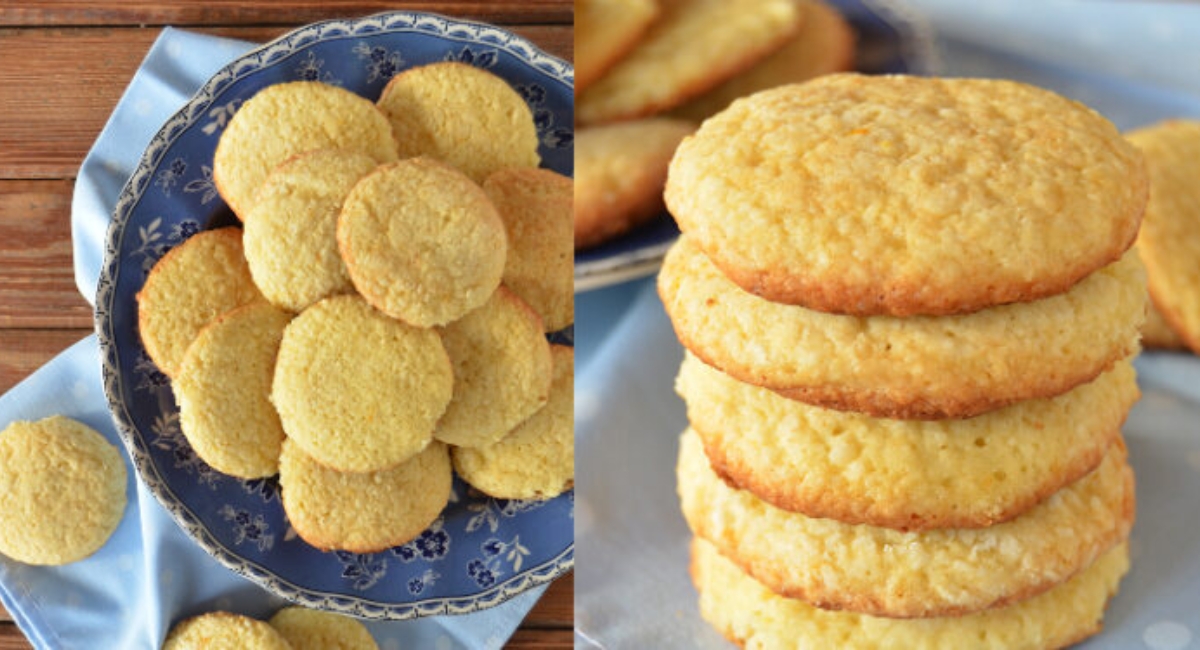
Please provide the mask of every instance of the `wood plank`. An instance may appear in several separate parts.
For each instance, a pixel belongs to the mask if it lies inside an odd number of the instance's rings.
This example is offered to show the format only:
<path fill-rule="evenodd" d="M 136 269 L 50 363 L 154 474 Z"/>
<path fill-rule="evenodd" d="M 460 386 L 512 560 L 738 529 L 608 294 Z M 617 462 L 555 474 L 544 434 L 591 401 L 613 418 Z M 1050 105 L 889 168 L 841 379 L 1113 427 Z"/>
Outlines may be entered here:
<path fill-rule="evenodd" d="M 92 330 L 66 329 L 32 330 L 24 329 L 0 329 L 0 390 L 1 395 L 71 345 L 92 333 Z"/>
<path fill-rule="evenodd" d="M 247 3 L 242 0 L 172 0 L 149 3 L 118 3 L 99 1 L 25 0 L 17 3 L 4 3 L 0 8 L 0 26 L 92 26 L 251 24 L 293 24 L 340 17 L 364 15 L 397 8 L 396 3 L 383 0 L 286 0 L 270 3 Z M 532 23 L 571 23 L 573 19 L 573 0 L 527 0 L 520 2 L 481 0 L 424 0 L 403 2 L 403 9 L 449 14 L 497 24 Z"/>
<path fill-rule="evenodd" d="M 156 29 L 120 28 L 12 29 L 0 29 L 0 179 L 72 178 L 136 69 L 160 31 Z M 571 58 L 574 38 L 570 26 L 515 25 L 511 28 L 556 56 Z M 258 42 L 277 37 L 288 30 L 275 27 L 225 27 L 198 31 Z"/>
<path fill-rule="evenodd" d="M 523 628 L 517 630 L 505 647 L 509 650 L 566 650 L 573 647 L 573 632 L 569 630 L 535 630 Z M 1 645 L 0 650 L 5 650 Z"/>
<path fill-rule="evenodd" d="M 521 627 L 545 629 L 573 629 L 574 611 L 574 571 L 554 581 L 544 595 L 526 617 Z"/>
<path fill-rule="evenodd" d="M 14 624 L 8 623 L 0 624 L 0 650 L 32 650 L 32 645 L 25 638 Z"/>

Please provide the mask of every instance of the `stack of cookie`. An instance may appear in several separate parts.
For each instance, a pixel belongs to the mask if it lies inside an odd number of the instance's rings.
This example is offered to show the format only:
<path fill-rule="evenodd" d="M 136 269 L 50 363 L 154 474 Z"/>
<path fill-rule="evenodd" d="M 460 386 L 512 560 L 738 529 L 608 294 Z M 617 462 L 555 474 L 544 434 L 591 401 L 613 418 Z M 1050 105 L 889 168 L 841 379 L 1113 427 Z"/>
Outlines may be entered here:
<path fill-rule="evenodd" d="M 1093 634 L 1128 562 L 1126 541 L 1134 515 L 1133 480 L 1119 430 L 1138 393 L 1132 367 L 1145 298 L 1141 265 L 1131 247 L 1148 195 L 1141 156 L 1098 113 L 1049 92 L 1012 82 L 839 75 L 763 92 L 735 102 L 682 143 L 671 165 L 665 201 L 685 235 L 666 257 L 658 288 L 687 355 L 677 382 L 691 422 L 682 439 L 677 475 L 684 516 L 695 535 L 692 564 L 703 616 L 733 641 L 752 647 L 875 647 L 1059 647 Z"/>

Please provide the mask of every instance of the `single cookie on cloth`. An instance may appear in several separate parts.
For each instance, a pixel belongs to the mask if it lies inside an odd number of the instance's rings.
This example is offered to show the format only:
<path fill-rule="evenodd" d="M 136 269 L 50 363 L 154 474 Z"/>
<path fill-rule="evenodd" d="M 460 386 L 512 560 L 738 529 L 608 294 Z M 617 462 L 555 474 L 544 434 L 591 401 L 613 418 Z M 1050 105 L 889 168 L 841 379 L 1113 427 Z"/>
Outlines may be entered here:
<path fill-rule="evenodd" d="M 22 563 L 36 565 L 61 565 L 82 560 L 102 547 L 119 525 L 125 509 L 127 472 L 121 452 L 98 433 L 85 425 L 64 416 L 53 416 L 36 422 L 14 421 L 0 433 L 0 553 Z"/>
<path fill-rule="evenodd" d="M 351 293 L 354 289 L 338 248 L 336 236 L 337 220 L 344 200 L 356 183 L 379 164 L 362 151 L 326 149 L 298 155 L 272 171 L 257 194 L 254 208 L 247 215 L 243 238 L 246 260 L 255 283 L 269 302 L 295 313 L 323 298 L 336 294 Z"/>
<path fill-rule="evenodd" d="M 434 438 L 449 444 L 466 447 L 483 447 L 494 443 L 543 406 L 548 400 L 553 372 L 550 348 L 540 319 L 526 303 L 501 286 L 484 305 L 438 331 L 453 366 L 454 382 L 453 395 L 434 431 Z"/>
<path fill-rule="evenodd" d="M 295 650 L 270 624 L 249 617 L 222 611 L 218 611 L 197 616 L 184 620 L 174 626 L 165 641 L 162 650 Z"/>
<path fill-rule="evenodd" d="M 443 326 L 483 304 L 500 284 L 506 261 L 507 240 L 502 219 L 486 194 L 476 183 L 445 163 L 425 158 L 414 158 L 378 168 L 355 185 L 343 205 L 337 224 L 337 242 L 353 283 L 366 300 L 386 314 L 419 327 Z"/>
<path fill-rule="evenodd" d="M 197 233 L 171 250 L 155 264 L 137 296 L 139 333 L 147 353 L 167 377 L 177 376 L 186 350 L 202 328 L 218 316 L 238 307 L 263 298 L 254 283 L 244 257 L 241 229 L 222 228 Z"/>
<path fill-rule="evenodd" d="M 682 437 L 677 476 L 683 514 L 694 534 L 713 543 L 720 552 L 774 592 L 821 607 L 899 618 L 961 615 L 1033 597 L 1074 576 L 1128 536 L 1134 517 L 1134 485 L 1123 442 L 1116 443 L 1096 470 L 1015 519 L 982 529 L 948 529 L 908 532 L 810 517 L 777 509 L 749 493 L 730 487 L 711 470 L 699 437 L 689 429 Z"/>
<path fill-rule="evenodd" d="M 1062 293 L 1096 270 L 1119 259 L 1135 240 L 1149 186 L 1141 154 L 1103 117 L 1081 104 L 1034 87 L 1010 81 L 866 75 L 842 73 L 765 91 L 733 103 L 681 144 L 671 165 L 664 198 L 680 227 L 739 287 L 767 299 L 827 312 L 861 315 L 932 315 L 966 313 L 1014 301 L 1029 301 Z"/>
<path fill-rule="evenodd" d="M 291 644 L 292 650 L 379 650 L 368 629 L 359 621 L 348 616 L 301 607 L 285 607 L 270 618 L 269 624 L 274 628 Z"/>
<path fill-rule="evenodd" d="M 488 71 L 459 62 L 440 62 L 408 69 L 395 75 L 384 89 L 377 103 L 392 125 L 401 158 L 430 157 L 448 163 L 479 183 L 498 170 L 511 167 L 535 167 L 539 166 L 538 137 L 531 110 L 521 96 L 502 78 Z"/>
<path fill-rule="evenodd" d="M 483 188 L 495 205 L 504 224 L 508 243 L 507 257 L 502 282 L 541 316 L 546 332 L 552 332 L 565 328 L 574 321 L 573 250 L 573 180 L 549 170 L 525 168 L 511 168 L 494 173 L 483 183 Z"/>
<path fill-rule="evenodd" d="M 643 117 L 671 109 L 700 94 L 750 66 L 782 45 L 800 27 L 801 15 L 796 0 L 744 0 L 740 2 L 721 0 L 673 0 L 663 3 L 662 12 L 634 48 L 576 99 L 576 120 L 582 124 L 597 124 Z"/>
<path fill-rule="evenodd" d="M 1105 608 L 1129 567 L 1128 543 L 1123 543 L 1107 552 L 1080 573 L 1040 595 L 1009 605 L 955 617 L 903 619 L 870 616 L 851 612 L 823 610 L 798 600 L 781 597 L 746 575 L 707 542 L 696 537 L 692 543 L 691 576 L 700 596 L 700 615 L 737 646 L 754 649 L 795 648 L 798 639 L 804 639 L 811 648 L 924 648 L 932 650 L 1011 650 L 1015 648 L 1059 648 L 1071 645 L 1100 631 Z"/>
<path fill-rule="evenodd" d="M 774 53 L 713 89 L 672 111 L 673 115 L 699 123 L 727 107 L 733 100 L 767 89 L 786 84 L 802 82 L 826 74 L 850 70 L 854 67 L 856 35 L 852 27 L 837 10 L 821 0 L 801 0 L 802 21 L 799 31 Z"/>
<path fill-rule="evenodd" d="M 416 328 L 387 317 L 356 296 L 335 296 L 321 301 L 301 313 L 285 328 L 275 367 L 271 396 L 287 436 L 322 464 L 346 472 L 369 472 L 394 467 L 415 455 L 431 442 L 435 425 L 450 401 L 454 380 L 451 363 L 436 331 Z"/>
<path fill-rule="evenodd" d="M 1055 398 L 1028 400 L 969 419 L 924 421 L 880 419 L 861 414 L 826 409 L 787 399 L 769 390 L 736 381 L 687 354 L 675 386 L 687 404 L 688 420 L 703 442 L 711 466 L 724 480 L 782 509 L 844 522 L 907 530 L 986 527 L 1013 518 L 1095 468 L 1116 439 L 1127 412 L 1139 396 L 1134 369 L 1127 359 L 1096 379 Z"/>
<path fill-rule="evenodd" d="M 178 375 L 171 384 L 179 406 L 181 431 L 200 458 L 222 473 L 246 479 L 275 476 L 284 432 L 270 396 L 277 354 L 284 329 L 292 318 L 288 313 L 265 302 L 255 302 L 222 315 L 204 328 L 189 347 Z"/>
<path fill-rule="evenodd" d="M 455 470 L 470 485 L 491 496 L 503 499 L 551 499 L 572 487 L 574 478 L 573 378 L 574 372 L 574 350 L 570 346 L 553 345 L 554 372 L 549 401 L 545 406 L 497 442 L 481 448 L 452 448 L 451 453 Z"/>
<path fill-rule="evenodd" d="M 765 300 L 735 286 L 685 235 L 668 253 L 658 280 L 659 290 L 681 343 L 701 360 L 744 382 L 767 387 L 790 398 L 825 407 L 863 412 L 879 417 L 934 419 L 970 417 L 1026 399 L 1055 396 L 1092 379 L 1116 362 L 1136 353 L 1146 297 L 1141 263 L 1134 252 L 1096 272 L 1065 293 L 1032 302 L 1010 304 L 964 315 L 935 317 L 861 317 L 831 314 Z"/>
<path fill-rule="evenodd" d="M 575 4 L 575 90 L 577 94 L 582 92 L 631 49 L 658 15 L 660 9 L 656 0 L 578 0 Z"/>
<path fill-rule="evenodd" d="M 361 151 L 381 164 L 397 160 L 396 142 L 387 118 L 369 101 L 343 88 L 317 82 L 298 81 L 268 86 L 244 102 L 230 120 L 218 142 L 213 161 L 213 180 L 222 198 L 239 218 L 245 219 L 253 205 L 256 194 L 271 171 L 294 155 L 317 149 L 339 148 Z"/>
<path fill-rule="evenodd" d="M 651 118 L 615 124 L 577 129 L 575 144 L 574 235 L 575 248 L 582 249 L 598 245 L 621 235 L 663 213 L 664 207 L 662 195 L 671 158 L 680 142 L 696 129 L 694 124 L 685 121 L 663 118 Z"/>
<path fill-rule="evenodd" d="M 326 467 L 311 457 L 291 438 L 284 441 L 280 465 L 280 480 L 283 506 L 289 521 L 301 538 L 313 546 L 325 550 L 343 550 L 359 553 L 375 553 L 412 540 L 437 519 L 449 500 L 452 481 L 452 472 L 449 451 L 443 443 L 435 442 L 401 464 L 386 470 L 360 473 L 340 472 Z"/>

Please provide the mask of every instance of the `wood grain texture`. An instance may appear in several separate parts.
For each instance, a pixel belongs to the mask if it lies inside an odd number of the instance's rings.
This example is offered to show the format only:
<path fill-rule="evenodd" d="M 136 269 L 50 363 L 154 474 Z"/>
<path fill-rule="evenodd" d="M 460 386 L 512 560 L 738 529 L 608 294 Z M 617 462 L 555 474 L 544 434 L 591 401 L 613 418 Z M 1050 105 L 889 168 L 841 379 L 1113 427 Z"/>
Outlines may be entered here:
<path fill-rule="evenodd" d="M 34 371 L 71 345 L 92 333 L 91 329 L 20 329 L 2 328 L 0 332 L 0 393 L 6 392 Z"/>

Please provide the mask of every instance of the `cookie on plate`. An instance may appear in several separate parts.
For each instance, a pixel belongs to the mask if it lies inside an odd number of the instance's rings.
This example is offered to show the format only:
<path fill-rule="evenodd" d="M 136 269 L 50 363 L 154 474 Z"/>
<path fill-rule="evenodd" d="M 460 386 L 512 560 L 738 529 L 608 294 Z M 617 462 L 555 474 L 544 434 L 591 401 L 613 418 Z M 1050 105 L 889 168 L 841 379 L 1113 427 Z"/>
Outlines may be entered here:
<path fill-rule="evenodd" d="M 396 144 L 389 121 L 371 102 L 345 89 L 319 82 L 297 81 L 269 86 L 245 101 L 230 120 L 218 142 L 213 159 L 213 181 L 220 195 L 238 217 L 244 219 L 253 206 L 256 194 L 271 171 L 294 155 L 317 149 L 339 148 L 361 151 L 381 164 L 397 160 Z"/>
<path fill-rule="evenodd" d="M 283 332 L 291 318 L 289 314 L 265 302 L 255 302 L 224 314 L 202 329 L 187 351 L 178 375 L 171 383 L 179 407 L 181 431 L 197 455 L 216 470 L 239 478 L 252 479 L 273 476 L 278 472 L 278 460 L 284 433 L 277 412 L 269 400 L 276 359 Z"/>
<path fill-rule="evenodd" d="M 189 618 L 175 625 L 164 642 L 163 650 L 294 650 L 284 637 L 267 623 L 241 615 L 220 611 Z"/>
<path fill-rule="evenodd" d="M 597 124 L 643 117 L 671 109 L 745 69 L 782 45 L 800 27 L 800 12 L 796 0 L 745 0 L 735 3 L 722 0 L 673 0 L 663 4 L 662 12 L 634 48 L 576 99 L 576 120 L 582 124 Z"/>
<path fill-rule="evenodd" d="M 291 644 L 292 650 L 379 650 L 368 629 L 359 621 L 348 616 L 301 607 L 292 606 L 282 609 L 272 616 L 268 623 Z"/>
<path fill-rule="evenodd" d="M 548 400 L 553 372 L 550 349 L 541 320 L 533 310 L 512 292 L 501 286 L 484 305 L 438 331 L 453 366 L 454 380 L 453 395 L 434 431 L 434 437 L 443 442 L 462 447 L 483 447 L 494 443 L 543 406 Z"/>
<path fill-rule="evenodd" d="M 677 476 L 683 513 L 693 533 L 715 544 L 720 552 L 774 592 L 821 607 L 899 618 L 961 615 L 1030 598 L 1075 575 L 1128 536 L 1134 517 L 1134 485 L 1123 442 L 1116 443 L 1096 470 L 1015 519 L 986 528 L 908 532 L 810 517 L 777 509 L 749 493 L 730 487 L 711 469 L 698 436 L 690 430 L 682 436 Z"/>
<path fill-rule="evenodd" d="M 456 471 L 470 485 L 491 496 L 503 499 L 550 499 L 569 489 L 574 481 L 573 381 L 574 356 L 572 347 L 553 345 L 554 372 L 548 404 L 497 442 L 481 448 L 452 448 L 452 460 Z"/>
<path fill-rule="evenodd" d="M 574 321 L 573 256 L 573 180 L 549 170 L 524 168 L 511 168 L 491 174 L 482 186 L 496 207 L 504 224 L 508 243 L 507 259 L 502 279 L 503 283 L 541 316 L 546 331 L 551 332 L 565 328 Z"/>
<path fill-rule="evenodd" d="M 325 550 L 344 550 L 356 553 L 375 553 L 412 540 L 437 519 L 449 500 L 452 480 L 452 471 L 448 448 L 443 443 L 433 442 L 420 452 L 397 466 L 382 471 L 357 473 L 335 471 L 319 463 L 290 438 L 284 441 L 280 465 L 280 480 L 283 506 L 289 521 L 301 538 L 313 546 Z"/>
<path fill-rule="evenodd" d="M 238 307 L 263 298 L 254 283 L 244 257 L 241 229 L 222 228 L 197 233 L 171 250 L 155 264 L 138 295 L 138 329 L 147 354 L 168 378 L 177 376 L 186 350 L 202 328 L 218 316 Z"/>
<path fill-rule="evenodd" d="M 864 317 L 830 314 L 761 299 L 735 285 L 685 236 L 668 253 L 658 280 L 659 290 L 681 343 L 702 360 L 744 382 L 768 387 L 790 398 L 830 408 L 858 411 L 881 417 L 931 419 L 970 417 L 1026 399 L 1055 396 L 1094 378 L 1117 361 L 1135 354 L 1146 300 L 1142 267 L 1134 252 L 1096 272 L 1065 293 L 1033 302 L 1005 305 L 965 315 L 934 317 Z"/>
<path fill-rule="evenodd" d="M 817 609 L 800 600 L 780 597 L 742 572 L 709 543 L 699 538 L 692 541 L 691 577 L 700 595 L 700 615 L 732 642 L 744 648 L 793 648 L 797 639 L 805 639 L 813 648 L 847 648 L 847 639 L 854 639 L 854 647 L 873 648 L 877 647 L 1000 650 L 1015 648 L 1059 648 L 1069 646 L 1100 631 L 1106 603 L 1116 592 L 1121 578 L 1129 569 L 1129 547 L 1124 542 L 1101 556 L 1096 562 L 1068 580 L 1028 600 L 957 617 L 906 619 L 876 617 L 852 612 Z"/>
<path fill-rule="evenodd" d="M 707 122 L 679 147 L 670 167 L 665 199 L 680 228 L 740 287 L 764 298 L 832 313 L 899 316 L 967 313 L 1015 301 L 1028 301 L 1060 294 L 1094 271 L 1119 259 L 1135 240 L 1146 200 L 1148 183 L 1141 155 L 1107 120 L 1089 108 L 1047 91 L 1011 81 L 865 75 L 842 73 L 765 91 L 737 102 Z"/>
<path fill-rule="evenodd" d="M 583 249 L 598 245 L 621 235 L 663 213 L 664 209 L 662 194 L 671 158 L 680 142 L 696 128 L 689 122 L 664 118 L 653 118 L 602 126 L 577 129 L 575 144 L 574 233 L 575 248 Z"/>
<path fill-rule="evenodd" d="M 375 159 L 360 151 L 328 149 L 299 154 L 271 172 L 257 195 L 254 207 L 247 215 L 243 238 L 246 260 L 255 283 L 269 302 L 296 314 L 320 299 L 336 294 L 351 293 L 354 289 L 338 248 L 336 236 L 337 220 L 344 200 L 356 183 L 378 165 Z"/>
<path fill-rule="evenodd" d="M 430 157 L 449 163 L 479 184 L 497 170 L 512 167 L 537 167 L 540 161 L 537 133 L 531 110 L 520 95 L 502 78 L 488 71 L 459 62 L 440 62 L 408 69 L 394 76 L 385 88 L 377 103 L 392 125 L 401 158 Z"/>
<path fill-rule="evenodd" d="M 687 405 L 689 423 L 702 440 L 711 466 L 724 480 L 782 509 L 844 522 L 907 530 L 986 527 L 1013 518 L 1095 468 L 1117 437 L 1128 410 L 1140 395 L 1131 361 L 1125 359 L 1095 379 L 1055 398 L 1028 400 L 969 419 L 924 421 L 884 419 L 812 406 L 733 379 L 687 353 L 675 386 Z"/>
<path fill-rule="evenodd" d="M 54 416 L 35 422 L 15 421 L 0 432 L 0 553 L 22 563 L 36 565 L 62 565 L 84 559 L 102 547 L 119 525 L 125 509 L 127 473 L 121 452 L 97 432 L 83 424 L 64 416 Z"/>
<path fill-rule="evenodd" d="M 413 158 L 375 169 L 353 188 L 343 205 L 337 224 L 337 242 L 353 283 L 366 300 L 386 314 L 421 328 L 447 324 L 484 303 L 500 284 L 506 261 L 507 240 L 502 220 L 486 193 L 473 181 L 445 163 L 425 158 Z"/>
<path fill-rule="evenodd" d="M 370 472 L 396 466 L 423 450 L 431 442 L 435 425 L 450 401 L 454 379 L 450 361 L 436 331 L 416 328 L 387 317 L 356 296 L 335 296 L 321 301 L 301 313 L 285 328 L 275 367 L 271 396 L 287 436 L 322 464 L 345 472 Z"/>
<path fill-rule="evenodd" d="M 599 78 L 634 46 L 659 13 L 658 0 L 578 0 L 575 4 L 575 92 L 580 93 Z"/>

